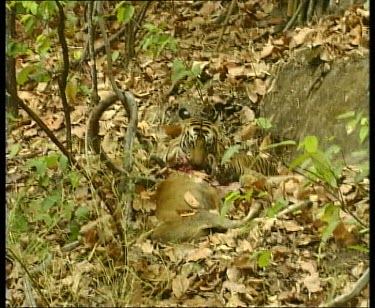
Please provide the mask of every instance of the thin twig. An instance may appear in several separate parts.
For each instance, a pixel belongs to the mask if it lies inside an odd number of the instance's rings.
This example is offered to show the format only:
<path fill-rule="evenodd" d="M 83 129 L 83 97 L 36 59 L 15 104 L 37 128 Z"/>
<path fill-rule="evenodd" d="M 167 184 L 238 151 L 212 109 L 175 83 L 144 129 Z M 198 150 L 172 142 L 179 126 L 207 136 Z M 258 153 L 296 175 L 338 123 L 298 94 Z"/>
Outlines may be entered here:
<path fill-rule="evenodd" d="M 308 0 L 305 0 L 301 1 L 297 9 L 292 17 L 286 25 L 284 29 L 283 28 L 283 32 L 287 31 L 294 23 L 296 19 L 301 11 L 305 4 Z"/>
<path fill-rule="evenodd" d="M 48 307 L 50 307 L 49 303 L 47 299 L 44 295 L 38 282 L 28 270 L 24 263 L 22 261 L 18 256 L 11 248 L 7 247 L 7 249 L 18 263 L 19 263 L 25 272 L 32 282 L 40 296 Z"/>
<path fill-rule="evenodd" d="M 370 274 L 369 272 L 369 268 L 367 268 L 367 269 L 358 280 L 354 285 L 352 290 L 347 293 L 341 295 L 326 303 L 321 304 L 319 307 L 333 307 L 346 306 L 345 304 L 349 302 L 350 300 L 359 295 L 362 290 L 366 287 L 369 282 L 369 278 Z"/>
<path fill-rule="evenodd" d="M 66 124 L 66 145 L 69 152 L 73 152 L 72 151 L 71 128 L 70 107 L 67 101 L 66 94 L 67 79 L 69 72 L 69 57 L 68 48 L 64 33 L 65 27 L 65 20 L 66 18 L 62 7 L 59 0 L 55 0 L 57 6 L 59 11 L 59 16 L 58 35 L 60 43 L 62 48 L 63 64 L 63 70 L 58 82 L 60 92 L 60 96 L 62 101 L 65 118 Z"/>
<path fill-rule="evenodd" d="M 92 86 L 91 95 L 91 102 L 93 106 L 96 106 L 99 102 L 98 92 L 97 79 L 96 60 L 95 56 L 94 37 L 94 26 L 92 20 L 93 22 L 94 6 L 95 2 L 89 0 L 88 5 L 87 15 L 88 27 L 88 47 L 90 60 L 91 82 Z"/>
<path fill-rule="evenodd" d="M 237 0 L 232 0 L 228 10 L 227 13 L 222 30 L 219 37 L 216 47 L 216 52 L 220 51 L 219 50 L 220 45 L 225 31 L 229 22 L 229 19 L 231 15 L 232 14 L 236 4 L 237 4 Z"/>

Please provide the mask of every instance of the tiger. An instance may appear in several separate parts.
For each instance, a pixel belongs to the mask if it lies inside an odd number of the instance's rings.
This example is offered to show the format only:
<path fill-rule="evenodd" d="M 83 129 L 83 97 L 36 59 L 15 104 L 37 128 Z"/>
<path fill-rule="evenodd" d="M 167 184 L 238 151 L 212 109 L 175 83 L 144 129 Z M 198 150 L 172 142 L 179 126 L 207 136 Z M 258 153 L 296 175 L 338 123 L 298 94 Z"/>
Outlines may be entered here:
<path fill-rule="evenodd" d="M 232 156 L 230 162 L 219 167 L 215 175 L 220 184 L 224 184 L 235 181 L 238 181 L 241 176 L 252 171 L 254 171 L 266 176 L 278 175 L 278 164 L 274 160 L 269 157 L 263 157 L 258 155 L 254 156 L 243 153 L 239 153 Z"/>
<path fill-rule="evenodd" d="M 225 147 L 225 142 L 220 130 L 220 126 L 212 120 L 208 120 L 201 117 L 189 117 L 185 109 L 179 112 L 184 120 L 181 125 L 182 126 L 181 135 L 177 138 L 171 141 L 164 159 L 170 164 L 179 163 L 189 163 L 194 169 L 202 169 L 211 173 L 216 167 L 217 163 L 223 154 Z"/>
<path fill-rule="evenodd" d="M 225 137 L 224 129 L 221 125 L 221 118 L 225 112 L 224 119 L 228 114 L 228 108 L 219 102 L 209 109 L 206 108 L 194 118 L 186 108 L 180 108 L 178 112 L 180 119 L 182 119 L 181 130 L 179 137 L 171 141 L 164 159 L 170 165 L 183 165 L 188 164 L 195 169 L 198 169 L 206 171 L 218 179 L 220 183 L 238 180 L 240 176 L 250 170 L 260 173 L 267 176 L 272 175 L 277 175 L 277 164 L 268 158 L 257 156 L 252 156 L 241 153 L 233 155 L 229 163 L 222 166 L 220 162 L 226 148 L 231 145 L 229 139 Z M 235 106 L 229 112 L 234 113 L 240 110 Z"/>

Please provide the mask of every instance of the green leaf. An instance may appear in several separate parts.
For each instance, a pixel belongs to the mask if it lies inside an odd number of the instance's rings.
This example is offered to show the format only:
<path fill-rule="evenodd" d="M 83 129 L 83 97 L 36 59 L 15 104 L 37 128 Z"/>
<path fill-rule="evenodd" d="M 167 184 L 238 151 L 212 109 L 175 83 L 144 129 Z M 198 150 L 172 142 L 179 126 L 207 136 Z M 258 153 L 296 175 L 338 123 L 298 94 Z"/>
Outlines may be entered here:
<path fill-rule="evenodd" d="M 79 235 L 80 228 L 80 224 L 77 221 L 73 220 L 75 221 L 71 221 L 70 226 L 70 233 L 69 237 L 68 242 L 73 242 L 77 240 Z"/>
<path fill-rule="evenodd" d="M 361 150 L 352 152 L 350 155 L 353 157 L 369 157 L 369 153 L 368 149 L 364 150 Z"/>
<path fill-rule="evenodd" d="M 36 45 L 37 50 L 39 54 L 44 55 L 49 51 L 51 46 L 51 42 L 50 39 L 43 34 L 42 34 L 38 36 L 35 43 Z"/>
<path fill-rule="evenodd" d="M 120 52 L 117 50 L 113 52 L 112 53 L 112 61 L 114 62 L 118 60 L 120 56 Z"/>
<path fill-rule="evenodd" d="M 294 169 L 299 166 L 304 162 L 309 159 L 310 159 L 310 153 L 305 152 L 293 160 L 289 167 L 290 169 Z"/>
<path fill-rule="evenodd" d="M 32 54 L 32 51 L 28 48 L 27 44 L 23 44 L 16 42 L 12 40 L 8 40 L 7 44 L 6 45 L 7 51 L 7 55 L 11 57 L 14 57 L 24 55 L 28 55 Z"/>
<path fill-rule="evenodd" d="M 303 146 L 304 144 L 305 150 L 309 153 L 315 153 L 317 150 L 318 145 L 318 141 L 316 136 L 306 136 L 303 141 Z"/>
<path fill-rule="evenodd" d="M 68 158 L 64 155 L 60 155 L 59 160 L 59 164 L 60 168 L 62 171 L 66 171 L 68 167 Z"/>
<path fill-rule="evenodd" d="M 340 152 L 341 151 L 341 147 L 337 145 L 333 144 L 335 145 L 331 145 L 325 152 L 325 155 L 330 158 L 331 158 L 333 154 L 336 154 Z"/>
<path fill-rule="evenodd" d="M 77 93 L 77 86 L 76 82 L 73 77 L 72 79 L 67 82 L 65 91 L 68 103 L 70 104 L 68 105 L 74 106 L 76 101 Z"/>
<path fill-rule="evenodd" d="M 53 224 L 53 220 L 51 216 L 49 214 L 45 213 L 39 213 L 35 215 L 35 220 L 40 221 L 45 221 L 43 222 L 49 226 L 52 226 Z"/>
<path fill-rule="evenodd" d="M 258 266 L 264 268 L 269 266 L 270 265 L 271 257 L 271 251 L 263 251 L 259 253 L 257 261 Z"/>
<path fill-rule="evenodd" d="M 47 165 L 48 168 L 53 169 L 59 166 L 58 160 L 59 161 L 60 154 L 56 153 L 51 153 L 53 154 L 49 154 L 46 158 L 45 156 L 45 161 Z"/>
<path fill-rule="evenodd" d="M 37 5 L 36 1 L 21 1 L 21 2 L 23 6 L 27 11 L 28 12 L 34 15 L 37 15 L 38 11 L 38 3 Z"/>
<path fill-rule="evenodd" d="M 337 116 L 336 117 L 337 120 L 346 119 L 351 118 L 355 116 L 355 111 L 349 111 L 344 113 L 343 113 Z"/>
<path fill-rule="evenodd" d="M 37 22 L 36 18 L 34 16 L 30 15 L 26 14 L 28 15 L 24 15 L 21 19 L 21 23 L 23 23 L 25 28 L 25 30 L 28 35 L 32 33 L 30 32 L 33 32 L 36 24 Z"/>
<path fill-rule="evenodd" d="M 255 123 L 260 127 L 263 129 L 268 129 L 272 127 L 272 124 L 270 119 L 268 118 L 259 118 L 255 120 Z"/>
<path fill-rule="evenodd" d="M 128 4 L 124 6 L 119 8 L 117 12 L 117 20 L 122 23 L 125 24 L 129 22 L 134 14 L 135 9 L 134 6 Z"/>
<path fill-rule="evenodd" d="M 362 144 L 369 134 L 369 126 L 362 126 L 360 129 L 359 135 L 360 143 Z"/>
<path fill-rule="evenodd" d="M 11 159 L 15 157 L 18 153 L 21 148 L 21 145 L 17 143 L 10 146 L 9 160 L 10 159 Z"/>
<path fill-rule="evenodd" d="M 74 50 L 73 53 L 73 58 L 76 60 L 80 59 L 82 55 L 82 50 Z"/>
<path fill-rule="evenodd" d="M 64 218 L 68 221 L 71 221 L 73 212 L 74 205 L 73 202 L 70 201 L 68 202 L 67 203 L 63 205 L 62 209 L 64 214 Z"/>
<path fill-rule="evenodd" d="M 324 155 L 324 154 L 319 151 L 318 152 L 310 154 L 317 172 L 323 180 L 327 182 L 330 186 L 335 187 L 337 187 L 337 182 L 336 177 L 338 177 L 332 164 Z"/>
<path fill-rule="evenodd" d="M 266 217 L 271 218 L 275 217 L 280 211 L 288 205 L 288 201 L 287 201 L 283 199 L 278 199 L 275 204 L 271 207 L 267 209 L 266 213 Z"/>
<path fill-rule="evenodd" d="M 87 207 L 79 207 L 75 212 L 75 217 L 80 221 L 87 221 L 89 219 L 90 209 Z"/>
<path fill-rule="evenodd" d="M 202 68 L 198 65 L 197 64 L 193 66 L 191 70 L 191 74 L 192 73 L 194 77 L 198 77 L 202 72 Z"/>
<path fill-rule="evenodd" d="M 322 241 L 324 243 L 326 243 L 329 238 L 333 233 L 334 229 L 336 228 L 340 221 L 339 219 L 340 209 L 339 207 L 334 205 L 335 204 L 327 204 L 325 208 L 323 217 L 320 219 L 324 222 L 327 222 L 328 224 L 327 226 L 323 228 Z"/>
<path fill-rule="evenodd" d="M 265 150 L 278 147 L 282 146 L 295 145 L 296 145 L 296 142 L 292 140 L 285 140 L 287 141 L 283 141 L 278 143 L 274 143 L 264 147 L 262 148 Z"/>
<path fill-rule="evenodd" d="M 223 165 L 231 160 L 232 156 L 238 152 L 242 146 L 237 144 L 232 146 L 225 151 L 221 160 L 221 165 Z"/>
<path fill-rule="evenodd" d="M 18 74 L 17 77 L 17 83 L 20 85 L 22 85 L 29 80 L 29 75 L 36 69 L 34 65 L 29 65 L 31 66 L 27 66 L 22 69 L 21 70 Z"/>
<path fill-rule="evenodd" d="M 45 175 L 47 170 L 47 165 L 44 159 L 45 158 L 35 158 L 30 160 L 25 164 L 24 168 L 25 170 L 29 170 L 34 167 L 36 168 L 36 171 L 38 175 Z"/>
<path fill-rule="evenodd" d="M 172 70 L 172 74 L 171 79 L 173 83 L 179 81 L 188 76 L 189 76 L 190 72 L 186 69 L 186 67 L 182 62 L 181 60 L 175 60 L 173 63 Z"/>
<path fill-rule="evenodd" d="M 235 191 L 231 192 L 225 197 L 225 203 L 231 203 L 236 200 L 241 199 L 243 199 L 243 197 L 239 192 Z"/>
<path fill-rule="evenodd" d="M 79 173 L 72 171 L 69 174 L 69 179 L 71 184 L 73 188 L 76 188 L 80 182 L 81 178 L 82 178 L 80 174 L 81 173 Z"/>
<path fill-rule="evenodd" d="M 45 212 L 49 211 L 52 207 L 57 205 L 61 200 L 61 196 L 59 192 L 55 191 L 53 192 L 51 192 L 48 196 L 44 198 L 42 205 L 42 210 Z"/>
<path fill-rule="evenodd" d="M 369 248 L 362 246 L 358 245 L 354 245 L 352 246 L 348 246 L 348 248 L 361 252 L 368 253 L 370 252 Z"/>
<path fill-rule="evenodd" d="M 146 24 L 145 23 L 144 28 L 150 32 L 160 31 L 161 30 L 154 25 L 155 24 L 148 24 L 150 23 Z"/>
<path fill-rule="evenodd" d="M 30 74 L 29 77 L 29 78 L 38 82 L 47 82 L 51 80 L 51 78 L 47 70 L 38 65 L 36 68 L 36 71 Z"/>

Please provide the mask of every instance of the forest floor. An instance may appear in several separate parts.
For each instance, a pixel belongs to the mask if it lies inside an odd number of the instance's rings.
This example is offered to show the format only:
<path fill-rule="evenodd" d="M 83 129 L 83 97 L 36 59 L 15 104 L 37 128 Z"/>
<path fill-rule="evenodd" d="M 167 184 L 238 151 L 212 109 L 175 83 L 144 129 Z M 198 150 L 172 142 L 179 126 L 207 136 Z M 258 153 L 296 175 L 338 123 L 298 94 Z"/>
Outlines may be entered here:
<path fill-rule="evenodd" d="M 91 183 L 76 171 L 71 171 L 55 146 L 25 111 L 20 110 L 19 118 L 7 134 L 7 294 L 7 306 L 153 306 L 241 306 L 271 306 L 300 307 L 325 305 L 339 295 L 350 293 L 369 266 L 369 180 L 367 176 L 357 180 L 358 166 L 344 166 L 335 190 L 330 190 L 320 181 L 313 183 L 298 174 L 279 183 L 267 192 L 268 207 L 259 218 L 244 228 L 215 233 L 188 243 L 161 244 L 149 239 L 146 233 L 156 224 L 154 194 L 154 188 L 136 186 L 133 207 L 136 219 L 128 229 L 126 259 L 123 255 L 112 219 L 93 190 Z M 155 153 L 160 154 L 166 147 L 165 143 L 172 133 L 166 130 L 166 124 L 175 124 L 168 117 L 169 106 L 184 101 L 194 109 L 196 102 L 208 97 L 215 102 L 233 100 L 261 108 L 262 100 L 272 89 L 272 82 L 277 73 L 277 63 L 286 62 L 304 48 L 320 47 L 318 59 L 326 64 L 353 53 L 363 53 L 368 47 L 367 11 L 360 7 L 353 8 L 341 16 L 328 16 L 309 26 L 292 27 L 284 32 L 278 31 L 287 21 L 276 12 L 271 1 L 245 1 L 229 18 L 226 25 L 218 17 L 226 12 L 219 1 L 174 1 L 153 3 L 146 15 L 146 23 L 153 24 L 178 40 L 175 52 L 172 45 L 162 51 L 145 47 L 147 31 L 141 30 L 138 34 L 142 39 L 131 69 L 115 64 L 115 80 L 134 95 L 139 105 L 139 128 L 155 147 Z M 27 83 L 20 87 L 19 95 L 41 118 L 60 140 L 65 140 L 64 111 L 55 87 L 42 83 Z M 91 174 L 99 174 L 110 188 L 114 177 L 85 152 L 86 124 L 91 108 L 88 95 L 80 95 L 76 96 L 71 114 L 75 156 Z M 103 138 L 103 149 L 120 163 L 123 138 L 127 121 L 124 109 L 118 104 L 103 114 L 99 133 Z M 175 86 L 171 80 L 176 59 L 190 68 L 195 64 L 209 77 L 199 91 L 185 79 Z M 137 143 L 134 147 L 135 172 L 143 176 L 163 175 L 161 170 L 147 164 L 150 154 Z M 100 97 L 112 92 L 107 76 L 105 54 L 99 54 L 97 58 Z M 348 307 L 369 307 L 369 286 L 343 304 Z M 75 81 L 90 88 L 91 84 L 89 65 L 85 63 Z M 284 215 L 277 215 L 282 208 L 308 199 L 312 205 Z M 236 202 L 228 213 L 233 220 L 244 215 L 246 203 Z M 84 35 L 78 31 L 69 38 L 70 45 L 84 46 Z M 111 44 L 112 51 L 124 52 L 124 43 L 121 39 Z M 244 126 L 233 135 L 234 140 L 248 138 Z M 117 21 L 108 22 L 112 35 L 122 27 Z M 27 56 L 16 63 L 21 67 L 38 58 Z M 223 189 L 239 191 L 239 183 L 232 183 Z M 244 115 L 247 121 L 254 120 L 254 113 Z M 110 190 L 107 197 L 114 198 L 115 190 Z M 184 88 L 181 95 L 176 90 L 181 84 Z M 51 63 L 61 55 L 52 54 Z M 190 171 L 198 177 L 202 172 Z"/>

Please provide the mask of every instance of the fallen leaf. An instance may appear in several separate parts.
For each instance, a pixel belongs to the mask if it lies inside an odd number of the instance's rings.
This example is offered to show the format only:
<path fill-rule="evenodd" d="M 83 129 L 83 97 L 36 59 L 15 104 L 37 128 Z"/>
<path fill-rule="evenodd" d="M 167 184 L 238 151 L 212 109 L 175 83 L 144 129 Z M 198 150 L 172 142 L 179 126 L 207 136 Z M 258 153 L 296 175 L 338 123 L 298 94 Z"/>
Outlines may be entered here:
<path fill-rule="evenodd" d="M 266 45 L 262 50 L 259 55 L 260 59 L 266 58 L 271 55 L 274 48 L 274 45 Z"/>
<path fill-rule="evenodd" d="M 293 232 L 302 231 L 303 229 L 303 227 L 298 225 L 298 224 L 293 221 L 283 221 L 282 224 L 286 231 Z"/>
<path fill-rule="evenodd" d="M 226 289 L 232 292 L 243 293 L 247 293 L 246 288 L 246 286 L 244 284 L 232 282 L 230 281 L 224 281 L 223 285 L 223 289 Z"/>
<path fill-rule="evenodd" d="M 199 208 L 200 204 L 194 196 L 190 191 L 186 191 L 188 192 L 185 192 L 184 196 L 184 200 L 187 202 L 190 207 L 195 208 L 193 209 Z"/>
<path fill-rule="evenodd" d="M 186 260 L 187 262 L 192 261 L 197 261 L 201 259 L 205 259 L 212 255 L 212 250 L 208 248 L 204 248 L 202 249 L 197 249 L 192 251 L 187 255 Z"/>
<path fill-rule="evenodd" d="M 172 288 L 173 294 L 177 297 L 175 298 L 180 298 L 181 296 L 185 294 L 189 287 L 190 283 L 189 279 L 185 277 L 181 276 L 177 276 L 177 277 L 173 279 L 172 284 Z"/>

